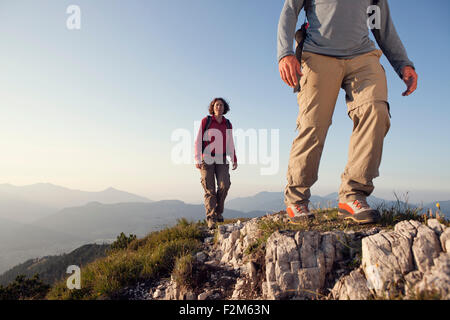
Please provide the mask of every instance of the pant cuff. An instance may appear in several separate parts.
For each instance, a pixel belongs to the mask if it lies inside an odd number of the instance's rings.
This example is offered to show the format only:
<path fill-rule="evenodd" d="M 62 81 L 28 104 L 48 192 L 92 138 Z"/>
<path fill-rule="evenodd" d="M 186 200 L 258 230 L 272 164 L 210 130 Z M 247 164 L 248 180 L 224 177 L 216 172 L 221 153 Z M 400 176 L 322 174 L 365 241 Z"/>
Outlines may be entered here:
<path fill-rule="evenodd" d="M 366 201 L 367 197 L 360 195 L 350 195 L 343 198 L 340 198 L 339 201 L 340 203 L 344 203 L 356 200 L 365 201 Z"/>

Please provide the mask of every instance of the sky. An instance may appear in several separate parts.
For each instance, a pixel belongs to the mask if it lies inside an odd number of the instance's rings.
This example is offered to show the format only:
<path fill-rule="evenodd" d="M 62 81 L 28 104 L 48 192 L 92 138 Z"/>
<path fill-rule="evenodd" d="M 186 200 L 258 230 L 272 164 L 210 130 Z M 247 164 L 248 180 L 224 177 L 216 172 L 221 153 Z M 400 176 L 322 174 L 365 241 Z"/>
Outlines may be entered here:
<path fill-rule="evenodd" d="M 153 0 L 70 0 L 0 0 L 0 144 L 2 152 L 0 159 L 0 183 L 23 185 L 45 182 L 88 191 L 99 191 L 111 187 L 145 196 L 153 200 L 177 199 L 192 203 L 202 203 L 203 196 L 199 172 L 192 163 L 177 163 L 172 156 L 178 142 L 173 133 L 182 132 L 192 142 L 187 146 L 193 149 L 196 123 L 206 116 L 209 102 L 215 97 L 225 97 L 232 108 L 226 116 L 232 121 L 234 130 L 258 132 L 258 141 L 264 141 L 263 133 L 278 129 L 277 168 L 269 175 L 260 173 L 267 166 L 258 155 L 257 163 L 250 163 L 246 143 L 236 144 L 239 168 L 230 172 L 232 185 L 227 199 L 253 195 L 261 191 L 283 191 L 286 184 L 286 174 L 289 151 L 294 138 L 298 106 L 292 90 L 280 79 L 276 56 L 277 24 L 284 1 L 228 0 L 157 1 Z M 385 140 L 379 177 L 374 180 L 375 190 L 373 195 L 394 200 L 394 193 L 407 196 L 411 202 L 450 200 L 450 142 L 449 59 L 450 3 L 446 0 L 420 1 L 390 0 L 390 7 L 395 26 L 419 75 L 419 87 L 412 96 L 402 97 L 405 86 L 384 56 L 381 60 L 387 73 L 391 111 L 391 128 Z M 353 124 L 347 114 L 344 95 L 341 91 L 328 134 L 319 170 L 319 179 L 311 189 L 312 194 L 323 195 L 338 191 L 342 172 L 347 161 L 349 141 Z M 66 23 L 71 14 L 65 11 L 72 4 L 81 9 L 80 29 L 69 30 Z"/>

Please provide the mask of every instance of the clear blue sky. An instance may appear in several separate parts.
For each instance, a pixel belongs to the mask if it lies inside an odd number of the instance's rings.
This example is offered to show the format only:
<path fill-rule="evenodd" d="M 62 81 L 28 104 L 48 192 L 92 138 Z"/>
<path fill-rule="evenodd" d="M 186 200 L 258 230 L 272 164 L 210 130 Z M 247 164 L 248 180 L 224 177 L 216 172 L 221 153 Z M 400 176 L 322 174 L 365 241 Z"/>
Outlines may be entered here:
<path fill-rule="evenodd" d="M 110 186 L 149 197 L 154 200 L 172 198 L 198 203 L 202 200 L 199 172 L 191 165 L 175 165 L 169 158 L 174 144 L 170 138 L 175 129 L 184 128 L 193 133 L 193 123 L 206 115 L 208 102 L 217 95 L 229 99 L 231 109 L 229 116 L 235 128 L 280 129 L 280 168 L 277 175 L 261 176 L 260 165 L 243 164 L 232 174 L 232 186 L 228 198 L 251 195 L 263 190 L 282 191 L 285 185 L 288 155 L 293 138 L 298 108 L 295 95 L 279 78 L 276 56 L 276 32 L 283 1 L 232 0 L 228 1 L 200 0 L 183 1 L 53 0 L 1 0 L 0 5 L 0 141 L 2 147 L 0 183 L 19 185 L 48 182 L 76 189 L 99 191 Z M 450 142 L 449 62 L 450 3 L 446 0 L 420 1 L 390 0 L 390 6 L 396 28 L 419 75 L 419 88 L 411 97 L 401 97 L 405 86 L 383 56 L 382 62 L 387 72 L 392 119 L 385 145 L 379 178 L 374 179 L 376 197 L 393 198 L 393 191 L 403 193 L 410 190 L 410 201 L 450 200 Z M 345 166 L 352 123 L 347 115 L 344 97 L 342 93 L 337 104 L 320 165 L 319 180 L 312 188 L 312 193 L 322 195 L 338 190 L 341 174 Z M 70 31 L 66 27 L 66 9 L 71 3 L 81 7 L 81 30 Z"/>

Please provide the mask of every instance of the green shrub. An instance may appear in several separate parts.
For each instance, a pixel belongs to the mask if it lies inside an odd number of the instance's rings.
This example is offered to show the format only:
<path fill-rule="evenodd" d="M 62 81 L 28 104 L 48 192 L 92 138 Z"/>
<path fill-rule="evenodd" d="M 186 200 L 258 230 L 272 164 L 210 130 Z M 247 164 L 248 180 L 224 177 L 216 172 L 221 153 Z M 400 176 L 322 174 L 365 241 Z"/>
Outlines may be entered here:
<path fill-rule="evenodd" d="M 22 300 L 43 299 L 46 295 L 50 288 L 50 286 L 46 284 L 41 281 L 38 274 L 36 274 L 31 278 L 27 279 L 24 275 L 20 275 L 16 277 L 15 281 L 11 283 L 6 287 L 0 286 L 0 300 Z"/>
<path fill-rule="evenodd" d="M 127 237 L 123 232 L 117 237 L 116 241 L 111 244 L 111 250 L 126 249 L 130 243 L 137 239 L 136 235 L 131 234 Z"/>

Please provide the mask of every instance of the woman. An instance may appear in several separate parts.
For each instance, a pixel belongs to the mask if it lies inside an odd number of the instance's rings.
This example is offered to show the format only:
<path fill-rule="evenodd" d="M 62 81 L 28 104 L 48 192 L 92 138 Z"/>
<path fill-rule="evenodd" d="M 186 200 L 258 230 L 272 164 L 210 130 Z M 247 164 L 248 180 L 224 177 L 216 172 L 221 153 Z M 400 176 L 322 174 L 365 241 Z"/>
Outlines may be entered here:
<path fill-rule="evenodd" d="M 195 146 L 195 156 L 196 168 L 200 170 L 201 174 L 201 183 L 205 192 L 204 198 L 205 202 L 206 220 L 209 228 L 211 229 L 215 227 L 216 222 L 223 222 L 223 218 L 224 202 L 231 184 L 229 170 L 229 164 L 227 158 L 228 154 L 231 158 L 233 163 L 232 170 L 237 168 L 237 161 L 232 134 L 232 126 L 230 121 L 223 116 L 230 110 L 228 103 L 222 98 L 214 98 L 209 105 L 209 116 L 203 118 L 198 133 Z M 217 192 L 216 189 L 215 179 L 217 179 Z"/>

